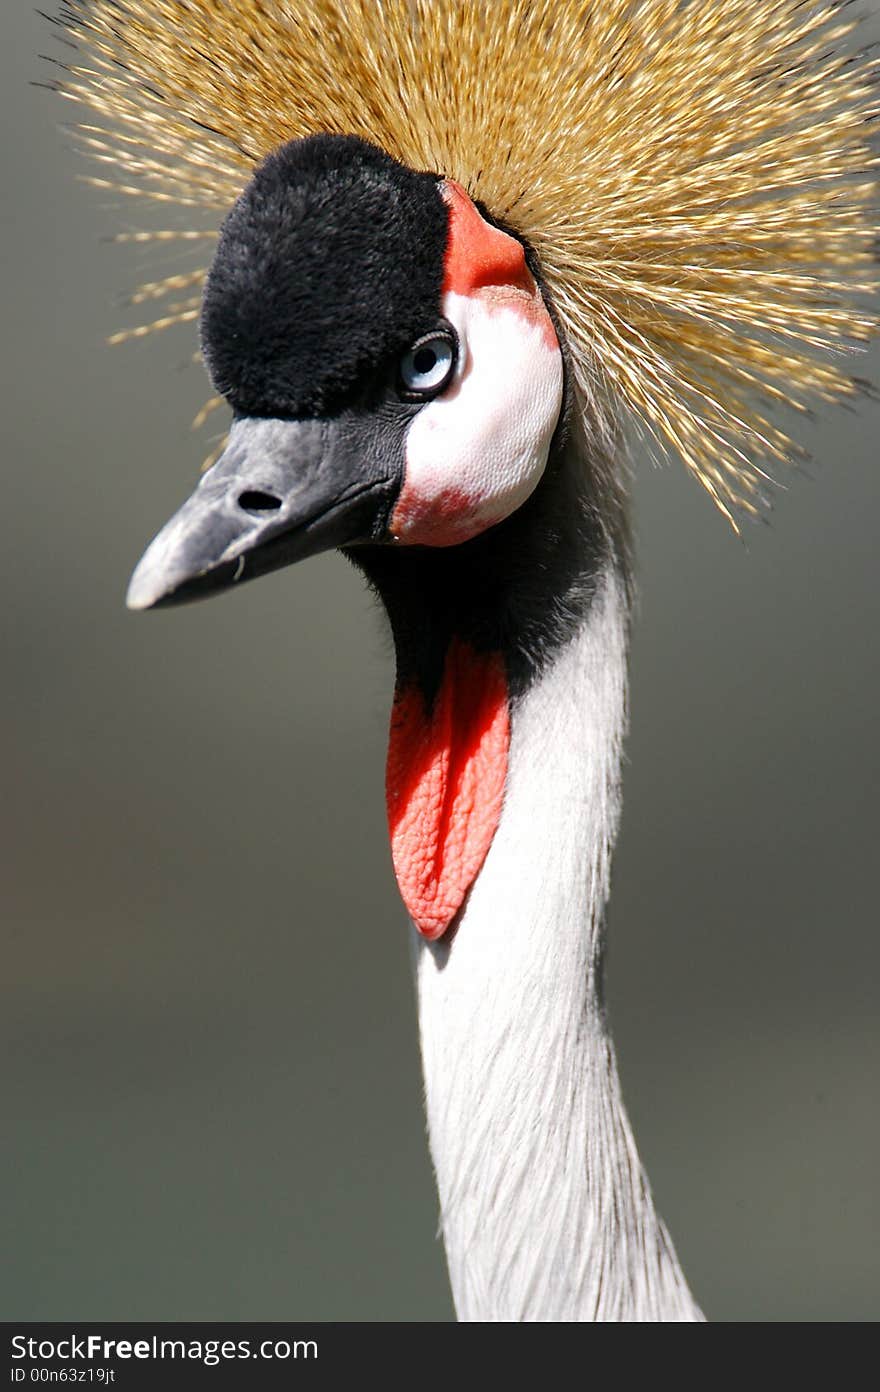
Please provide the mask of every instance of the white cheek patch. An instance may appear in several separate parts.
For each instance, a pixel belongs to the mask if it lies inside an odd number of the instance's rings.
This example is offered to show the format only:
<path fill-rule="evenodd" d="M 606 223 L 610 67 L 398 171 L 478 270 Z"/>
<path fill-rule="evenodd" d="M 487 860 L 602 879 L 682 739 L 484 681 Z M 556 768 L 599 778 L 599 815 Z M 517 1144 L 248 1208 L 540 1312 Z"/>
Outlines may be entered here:
<path fill-rule="evenodd" d="M 442 312 L 459 335 L 460 357 L 452 385 L 417 414 L 407 434 L 404 481 L 391 521 L 391 533 L 402 543 L 450 547 L 465 541 L 506 518 L 526 500 L 542 476 L 561 407 L 563 379 L 561 354 L 551 320 L 536 288 L 533 293 L 513 286 L 488 286 L 466 296 L 450 291 L 443 295 Z"/>

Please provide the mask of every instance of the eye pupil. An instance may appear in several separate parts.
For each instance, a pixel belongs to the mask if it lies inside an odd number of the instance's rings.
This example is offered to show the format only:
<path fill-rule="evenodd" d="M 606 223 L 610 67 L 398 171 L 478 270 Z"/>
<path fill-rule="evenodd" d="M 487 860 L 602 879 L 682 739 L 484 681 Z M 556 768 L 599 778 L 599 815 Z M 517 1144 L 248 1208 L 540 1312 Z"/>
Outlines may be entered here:
<path fill-rule="evenodd" d="M 433 348 L 425 346 L 416 351 L 413 358 L 414 367 L 419 374 L 427 374 L 434 368 L 437 362 L 437 355 Z"/>

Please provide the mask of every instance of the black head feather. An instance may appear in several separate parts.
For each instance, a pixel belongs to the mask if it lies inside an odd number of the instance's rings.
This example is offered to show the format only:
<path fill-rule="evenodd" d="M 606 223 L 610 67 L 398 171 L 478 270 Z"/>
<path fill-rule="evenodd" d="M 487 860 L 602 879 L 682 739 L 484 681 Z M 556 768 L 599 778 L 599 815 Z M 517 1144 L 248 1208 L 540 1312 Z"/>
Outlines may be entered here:
<path fill-rule="evenodd" d="M 264 161 L 226 219 L 206 285 L 201 328 L 204 355 L 215 386 L 239 415 L 309 417 L 335 413 L 387 373 L 400 355 L 422 333 L 433 327 L 439 315 L 448 219 L 437 177 L 409 169 L 357 137 L 320 135 L 287 143 Z"/>

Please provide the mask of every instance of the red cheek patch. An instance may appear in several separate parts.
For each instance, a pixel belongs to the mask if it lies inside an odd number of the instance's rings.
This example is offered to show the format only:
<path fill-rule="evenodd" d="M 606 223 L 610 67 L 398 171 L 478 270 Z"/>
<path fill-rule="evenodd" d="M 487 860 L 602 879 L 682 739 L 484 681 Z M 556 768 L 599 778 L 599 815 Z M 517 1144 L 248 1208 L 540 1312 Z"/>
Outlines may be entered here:
<path fill-rule="evenodd" d="M 430 941 L 441 937 L 451 924 L 483 864 L 499 822 L 507 771 L 509 743 L 509 706 L 506 674 L 500 654 L 479 654 L 468 644 L 454 638 L 447 653 L 441 686 L 430 710 L 418 686 L 410 685 L 397 689 L 393 706 L 386 778 L 386 796 L 394 869 L 404 904 L 420 932 Z"/>
<path fill-rule="evenodd" d="M 468 296 L 487 286 L 515 286 L 534 295 L 537 287 L 526 263 L 524 249 L 520 242 L 485 221 L 463 188 L 453 180 L 446 180 L 443 185 L 443 197 L 449 209 L 448 239 L 444 263 L 443 291 Z"/>

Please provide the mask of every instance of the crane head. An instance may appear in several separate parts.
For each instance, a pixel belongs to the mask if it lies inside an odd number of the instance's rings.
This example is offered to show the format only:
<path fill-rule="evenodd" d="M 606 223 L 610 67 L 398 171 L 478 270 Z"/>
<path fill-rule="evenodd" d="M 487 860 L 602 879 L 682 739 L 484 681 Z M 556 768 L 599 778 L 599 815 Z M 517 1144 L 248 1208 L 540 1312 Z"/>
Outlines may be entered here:
<path fill-rule="evenodd" d="M 544 471 L 562 405 L 564 367 L 555 328 L 520 241 L 489 222 L 455 182 L 411 170 L 362 139 L 322 135 L 289 142 L 264 161 L 226 219 L 206 284 L 201 321 L 203 352 L 216 387 L 235 413 L 227 449 L 149 548 L 132 579 L 127 603 L 136 610 L 199 597 L 330 547 L 380 544 L 449 547 L 469 540 L 506 518 L 532 494 Z"/>
<path fill-rule="evenodd" d="M 626 437 L 639 434 L 658 456 L 679 456 L 729 521 L 762 515 L 774 470 L 801 456 L 778 412 L 853 397 L 866 389 L 840 350 L 861 350 L 875 332 L 877 57 L 851 51 L 859 20 L 841 0 L 720 6 L 624 0 L 519 0 L 487 5 L 388 0 L 377 6 L 328 0 L 300 7 L 200 0 L 66 0 L 60 26 L 87 58 L 63 70 L 58 89 L 96 116 L 79 131 L 84 147 L 118 172 L 97 185 L 211 212 L 232 205 L 207 282 L 202 313 L 203 356 L 235 416 L 226 452 L 148 550 L 131 581 L 129 605 L 144 609 L 209 593 L 331 546 L 357 557 L 389 609 L 399 662 L 387 785 L 395 867 L 411 917 L 428 937 L 445 933 L 489 850 L 504 791 L 509 714 L 525 685 L 567 638 L 577 604 L 590 601 L 597 558 L 626 565 Z M 156 299 L 202 279 L 202 269 L 140 287 L 137 302 Z M 130 337 L 198 317 L 196 295 Z M 166 228 L 146 240 L 203 235 Z"/>

